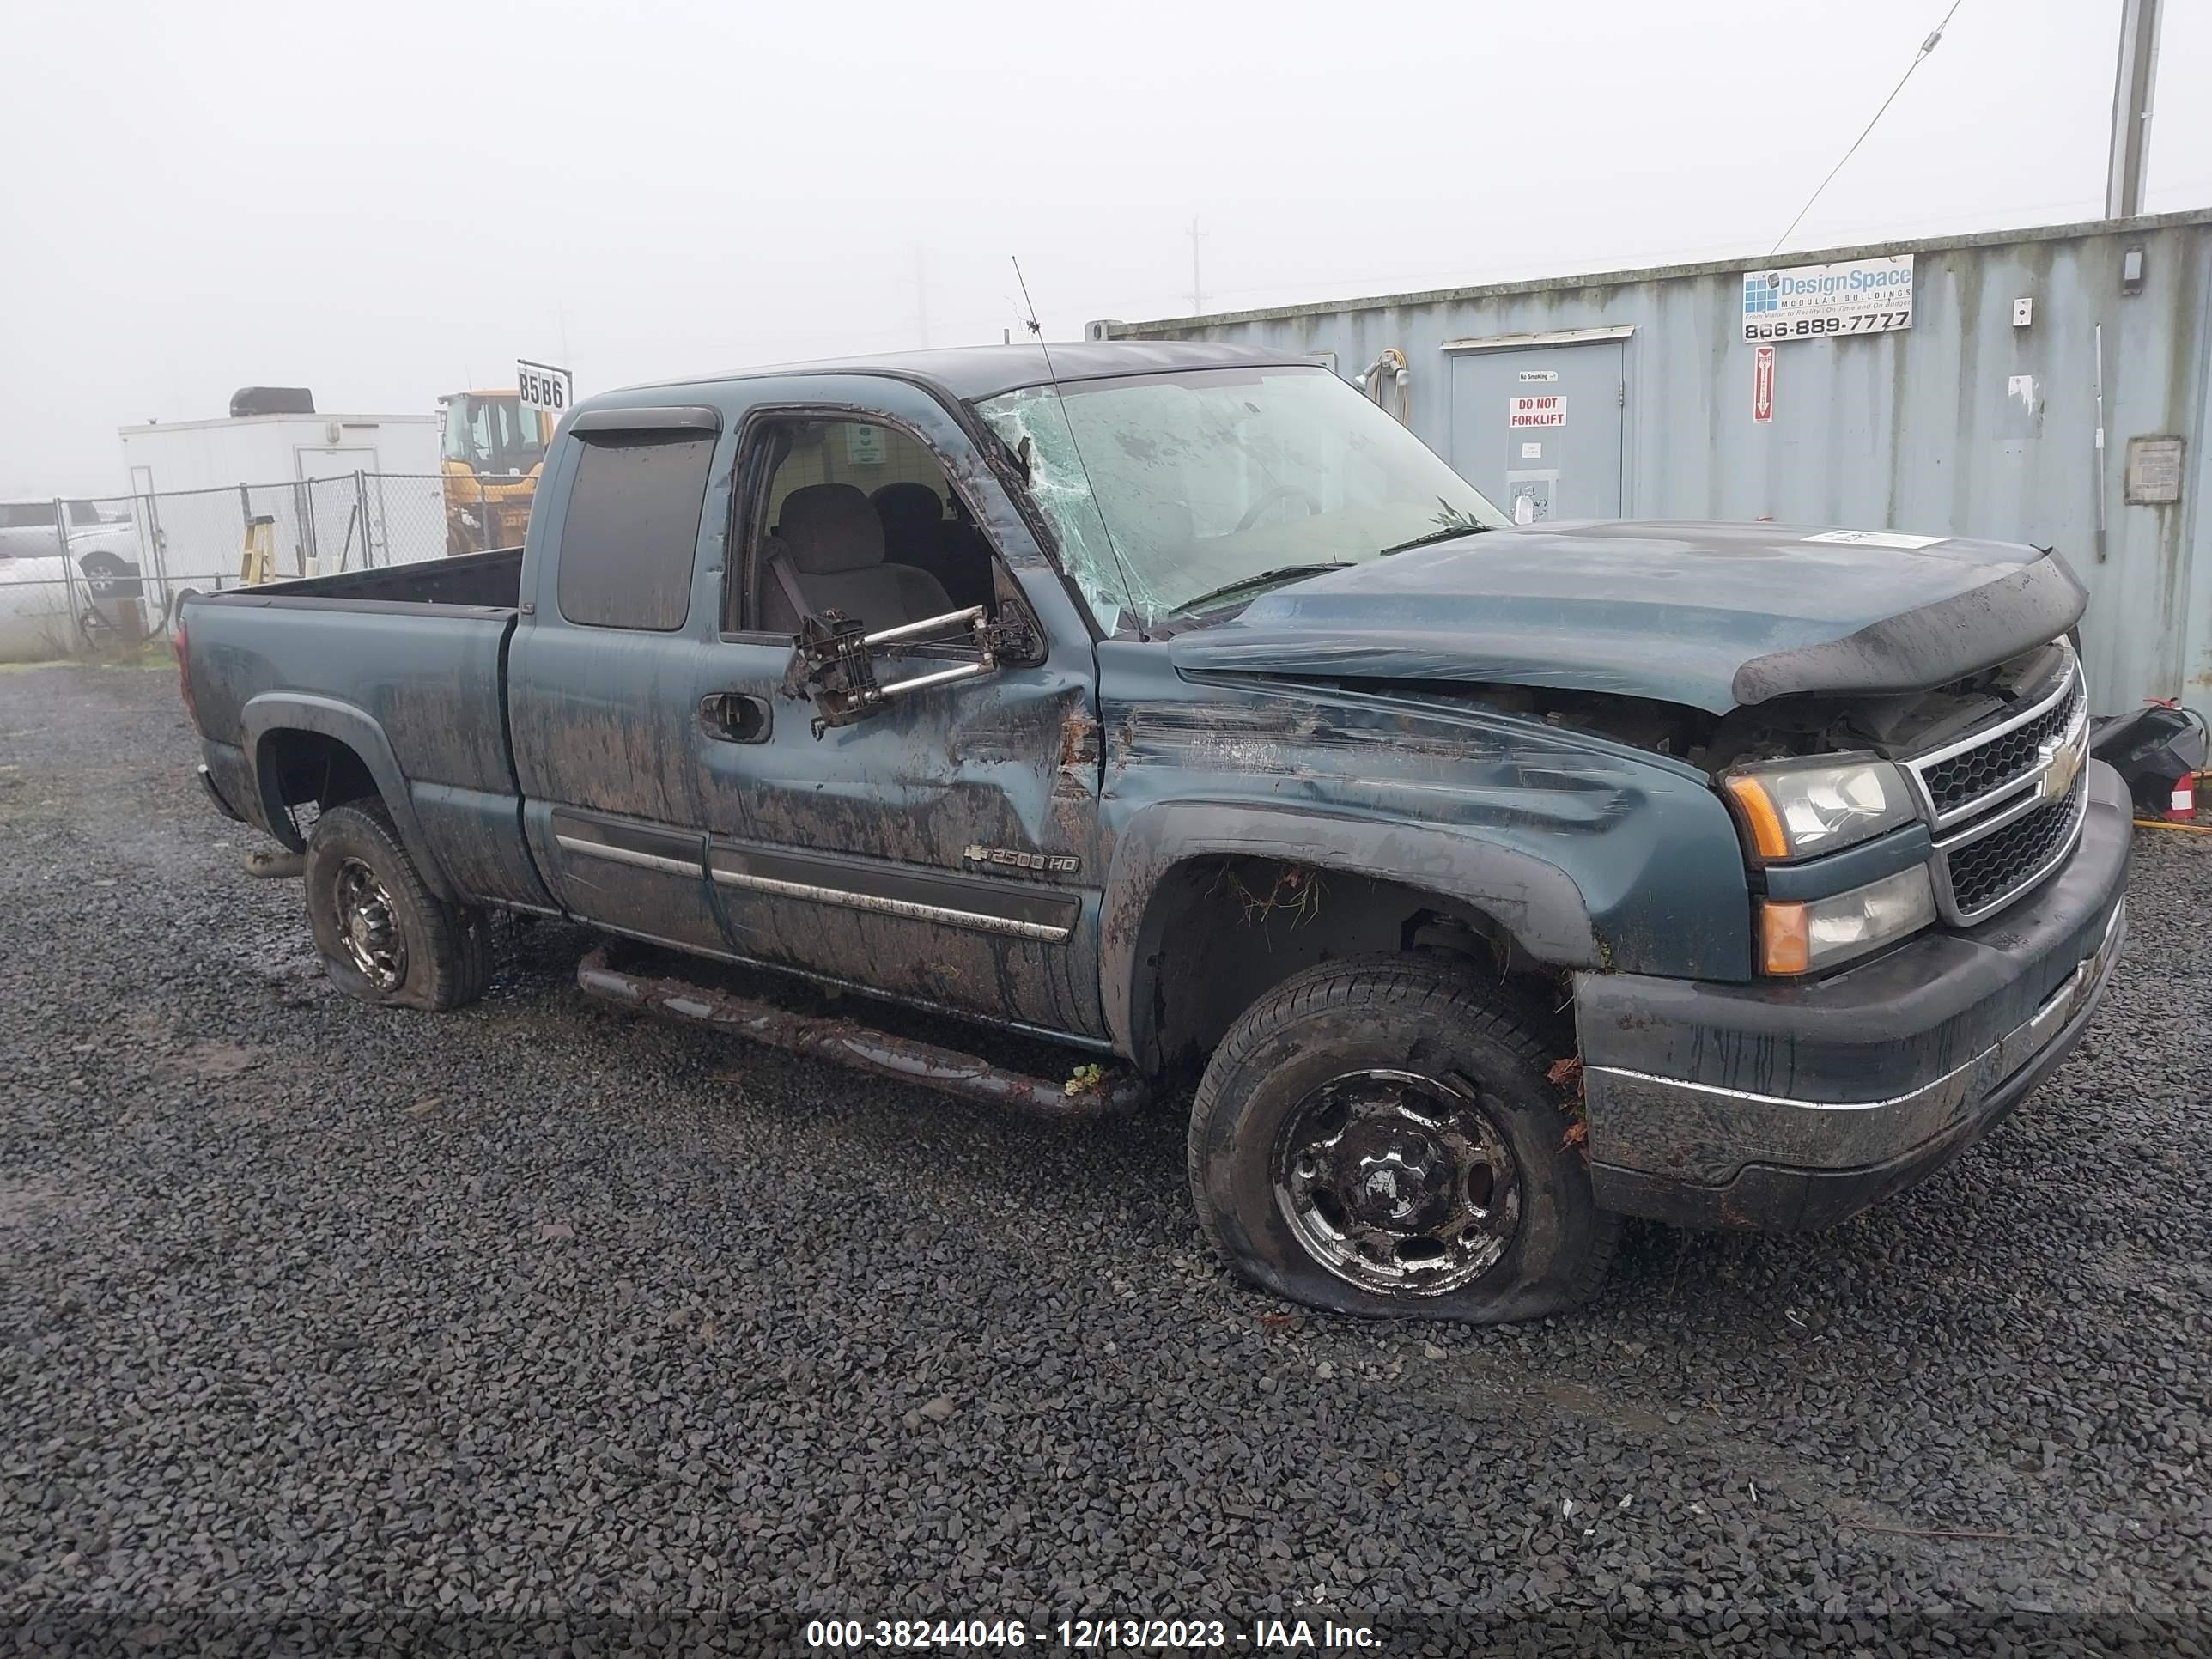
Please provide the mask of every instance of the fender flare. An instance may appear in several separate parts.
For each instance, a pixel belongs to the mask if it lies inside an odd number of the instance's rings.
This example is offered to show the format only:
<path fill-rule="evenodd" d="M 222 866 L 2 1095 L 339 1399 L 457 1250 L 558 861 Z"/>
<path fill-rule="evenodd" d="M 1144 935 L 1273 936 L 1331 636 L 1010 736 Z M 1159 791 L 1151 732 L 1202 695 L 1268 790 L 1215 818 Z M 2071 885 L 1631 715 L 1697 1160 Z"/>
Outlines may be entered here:
<path fill-rule="evenodd" d="M 380 723 L 365 710 L 338 700 L 309 693 L 270 691 L 250 699 L 240 712 L 244 746 L 255 777 L 266 823 L 273 836 L 295 851 L 304 848 L 276 794 L 275 769 L 264 763 L 262 740 L 272 732 L 294 730 L 314 732 L 343 743 L 361 757 L 426 886 L 441 899 L 454 902 L 456 892 L 422 826 L 398 759 Z"/>
<path fill-rule="evenodd" d="M 1150 1014 L 1143 1013 L 1137 991 L 1155 896 L 1167 872 L 1190 859 L 1221 855 L 1277 859 L 1399 884 L 1466 905 L 1493 920 L 1534 960 L 1565 969 L 1603 968 L 1603 952 L 1582 890 L 1565 870 L 1538 857 L 1470 833 L 1443 828 L 1243 802 L 1170 802 L 1137 813 L 1118 838 L 1108 874 L 1102 913 L 1101 990 L 1107 1027 L 1121 1052 L 1142 1060 L 1138 1044 L 1149 1039 Z"/>

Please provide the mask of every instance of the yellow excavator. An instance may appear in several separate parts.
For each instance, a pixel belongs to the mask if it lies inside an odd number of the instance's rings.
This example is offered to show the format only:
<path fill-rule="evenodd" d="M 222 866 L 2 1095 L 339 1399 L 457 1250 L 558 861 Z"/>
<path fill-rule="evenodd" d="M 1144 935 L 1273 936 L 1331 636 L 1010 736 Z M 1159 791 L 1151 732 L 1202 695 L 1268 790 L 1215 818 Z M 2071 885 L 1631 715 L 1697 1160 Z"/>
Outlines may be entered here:
<path fill-rule="evenodd" d="M 550 415 L 522 405 L 518 390 L 465 390 L 437 399 L 449 556 L 520 545 L 524 539 L 553 423 Z"/>

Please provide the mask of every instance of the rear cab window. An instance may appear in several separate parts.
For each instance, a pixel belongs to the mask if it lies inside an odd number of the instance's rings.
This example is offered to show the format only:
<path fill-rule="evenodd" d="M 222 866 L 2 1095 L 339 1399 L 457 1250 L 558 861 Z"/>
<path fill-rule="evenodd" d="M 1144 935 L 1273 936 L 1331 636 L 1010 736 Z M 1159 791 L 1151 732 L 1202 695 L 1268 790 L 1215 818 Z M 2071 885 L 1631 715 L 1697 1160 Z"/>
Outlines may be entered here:
<path fill-rule="evenodd" d="M 576 625 L 670 632 L 682 629 L 688 617 L 696 550 L 716 439 L 709 433 L 654 431 L 578 434 L 580 451 L 562 520 L 557 556 L 557 601 L 563 620 Z"/>

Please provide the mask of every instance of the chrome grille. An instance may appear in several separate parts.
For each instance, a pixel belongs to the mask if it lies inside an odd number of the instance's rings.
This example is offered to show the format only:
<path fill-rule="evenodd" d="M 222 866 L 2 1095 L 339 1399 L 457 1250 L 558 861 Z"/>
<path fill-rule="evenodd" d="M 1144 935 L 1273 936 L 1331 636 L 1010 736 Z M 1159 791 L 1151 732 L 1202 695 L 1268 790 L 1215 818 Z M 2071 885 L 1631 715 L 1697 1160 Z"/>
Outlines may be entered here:
<path fill-rule="evenodd" d="M 2069 852 L 2087 808 L 2087 789 L 2086 773 L 2077 775 L 2067 797 L 2061 802 L 2045 802 L 1995 830 L 1942 854 L 1942 864 L 1952 904 L 1962 920 L 1974 920 L 1995 911 L 2047 874 Z"/>
<path fill-rule="evenodd" d="M 1965 750 L 1923 766 L 1922 778 L 1931 804 L 1939 815 L 1952 811 L 2039 772 L 2048 761 L 2039 754 L 2039 744 L 2063 737 L 2080 706 L 2082 692 L 2078 677 L 2071 677 L 2059 700 L 2024 721 Z"/>
<path fill-rule="evenodd" d="M 2046 878 L 2071 853 L 2087 812 L 2088 744 L 2086 689 L 2077 664 L 2069 659 L 2063 683 L 2043 699 L 1988 730 L 1905 763 L 1935 833 L 1934 872 L 1939 911 L 1953 925 L 1969 925 L 1985 920 Z M 2053 787 L 2063 780 L 2065 791 L 2053 799 Z"/>

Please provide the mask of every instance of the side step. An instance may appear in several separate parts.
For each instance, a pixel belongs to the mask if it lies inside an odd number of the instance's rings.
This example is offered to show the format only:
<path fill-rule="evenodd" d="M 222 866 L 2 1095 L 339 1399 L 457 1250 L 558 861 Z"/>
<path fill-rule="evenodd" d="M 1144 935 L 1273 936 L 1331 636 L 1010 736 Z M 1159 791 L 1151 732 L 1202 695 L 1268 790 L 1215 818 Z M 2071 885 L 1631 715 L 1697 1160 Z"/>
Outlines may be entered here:
<path fill-rule="evenodd" d="M 632 974 L 610 967 L 607 946 L 590 951 L 578 965 L 577 983 L 584 994 L 609 1002 L 715 1025 L 772 1046 L 960 1096 L 1055 1119 L 1077 1120 L 1129 1112 L 1144 1104 L 1150 1094 L 1141 1079 L 1127 1073 L 1106 1077 L 1072 1095 L 1061 1083 L 995 1066 L 972 1054 L 882 1032 L 852 1020 L 796 1013 L 771 1004 L 672 979 Z"/>

